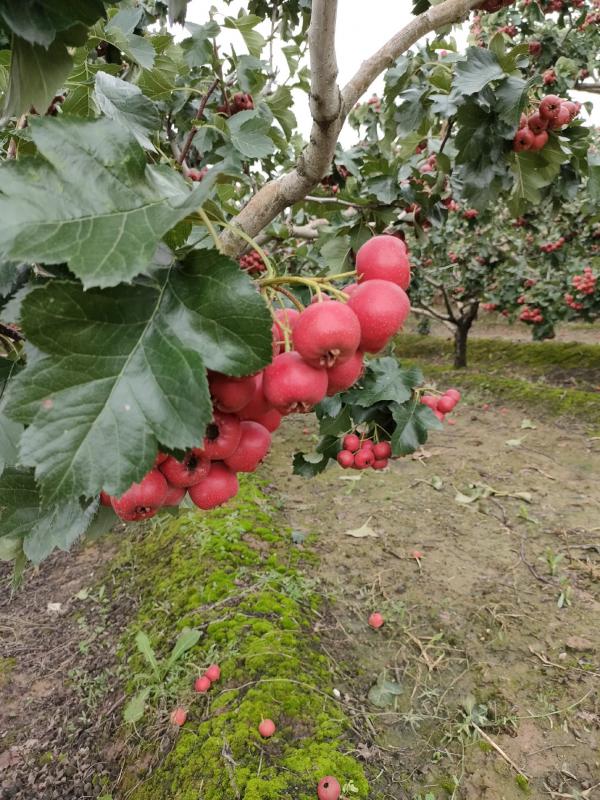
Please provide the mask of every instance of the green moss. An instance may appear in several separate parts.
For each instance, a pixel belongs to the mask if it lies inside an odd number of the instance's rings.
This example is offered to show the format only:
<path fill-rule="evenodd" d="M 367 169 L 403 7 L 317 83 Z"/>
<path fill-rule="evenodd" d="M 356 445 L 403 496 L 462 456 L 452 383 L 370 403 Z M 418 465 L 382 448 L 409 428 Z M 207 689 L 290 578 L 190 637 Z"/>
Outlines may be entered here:
<path fill-rule="evenodd" d="M 0 657 L 0 687 L 4 686 L 8 682 L 16 664 L 15 658 L 9 657 Z"/>
<path fill-rule="evenodd" d="M 351 748 L 347 740 L 348 722 L 332 695 L 331 670 L 313 630 L 318 599 L 301 571 L 306 553 L 292 545 L 289 530 L 281 529 L 275 513 L 256 483 L 246 479 L 234 504 L 207 514 L 190 512 L 153 527 L 117 568 L 127 572 L 131 590 L 142 598 L 141 606 L 124 639 L 120 653 L 134 676 L 148 670 L 140 654 L 132 647 L 137 630 L 145 630 L 160 658 L 167 656 L 177 631 L 186 625 L 200 628 L 204 635 L 187 660 L 166 680 L 162 695 L 157 693 L 156 705 L 148 709 L 145 719 L 149 732 L 156 727 L 157 714 L 164 716 L 176 701 L 188 708 L 188 719 L 163 763 L 136 788 L 140 776 L 130 774 L 131 800 L 220 800 L 238 797 L 248 800 L 314 800 L 317 781 L 326 774 L 335 774 L 342 784 L 352 780 L 359 791 L 352 796 L 359 800 L 368 797 L 368 786 L 362 765 L 344 752 Z M 221 664 L 222 678 L 206 697 L 194 696 L 190 688 L 197 669 L 215 660 Z M 263 742 L 256 728 L 264 716 L 276 721 L 277 734 Z M 140 687 L 133 676 L 126 691 L 131 695 Z"/>

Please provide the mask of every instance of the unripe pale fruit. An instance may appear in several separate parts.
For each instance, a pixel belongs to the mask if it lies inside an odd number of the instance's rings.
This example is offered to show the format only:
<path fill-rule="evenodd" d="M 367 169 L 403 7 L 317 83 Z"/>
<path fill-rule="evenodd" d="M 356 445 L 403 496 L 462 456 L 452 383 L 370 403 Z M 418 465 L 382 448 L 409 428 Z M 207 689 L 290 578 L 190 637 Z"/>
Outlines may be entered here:
<path fill-rule="evenodd" d="M 561 110 L 562 100 L 558 96 L 552 95 L 548 95 L 542 99 L 539 108 L 539 113 L 542 119 L 549 121 L 555 120 Z"/>
<path fill-rule="evenodd" d="M 207 477 L 203 479 L 188 490 L 190 498 L 194 504 L 204 510 L 212 509 L 226 502 L 237 494 L 239 487 L 236 475 L 220 462 L 214 462 Z"/>
<path fill-rule="evenodd" d="M 343 469 L 347 469 L 354 466 L 354 454 L 349 450 L 346 449 L 339 451 L 336 457 L 337 462 Z"/>
<path fill-rule="evenodd" d="M 237 412 L 244 408 L 250 402 L 256 391 L 258 381 L 256 376 L 249 376 L 241 378 L 235 378 L 218 373 L 214 373 L 209 380 L 209 388 L 216 408 L 227 413 L 232 413 Z"/>
<path fill-rule="evenodd" d="M 380 442 L 374 445 L 373 450 L 374 455 L 377 460 L 388 459 L 392 453 L 392 449 L 390 443 L 386 441 Z"/>
<path fill-rule="evenodd" d="M 455 408 L 457 401 L 452 397 L 445 395 L 438 400 L 437 409 L 440 413 L 444 414 L 449 413 Z"/>
<path fill-rule="evenodd" d="M 211 685 L 211 679 L 206 675 L 197 678 L 194 684 L 194 690 L 198 693 L 206 693 L 210 689 Z"/>
<path fill-rule="evenodd" d="M 193 485 L 207 475 L 210 470 L 210 461 L 202 451 L 197 449 L 193 449 L 187 453 L 181 462 L 170 456 L 160 465 L 159 469 L 172 487 L 182 488 L 186 488 Z"/>
<path fill-rule="evenodd" d="M 384 619 L 381 613 L 377 612 L 373 612 L 368 618 L 368 622 L 369 626 L 375 629 L 378 629 L 382 627 L 384 623 Z"/>
<path fill-rule="evenodd" d="M 171 723 L 176 726 L 182 726 L 185 722 L 187 718 L 187 711 L 180 707 L 174 709 L 171 713 L 170 718 Z"/>
<path fill-rule="evenodd" d="M 343 448 L 353 453 L 359 449 L 361 445 L 359 436 L 355 434 L 346 434 L 343 439 Z"/>
<path fill-rule="evenodd" d="M 167 481 L 159 470 L 153 468 L 143 479 L 140 483 L 135 483 L 119 498 L 112 497 L 111 504 L 114 510 L 121 519 L 128 521 L 142 520 L 152 517 L 163 504 L 167 494 L 168 488 Z"/>
<path fill-rule="evenodd" d="M 202 447 L 203 455 L 211 460 L 223 460 L 233 454 L 239 444 L 241 436 L 241 431 L 240 418 L 236 415 L 215 411 L 212 422 L 207 427 L 206 433 Z"/>
<path fill-rule="evenodd" d="M 180 487 L 168 486 L 167 494 L 163 502 L 163 507 L 173 507 L 177 506 L 181 503 L 184 498 L 186 493 L 186 489 Z"/>
<path fill-rule="evenodd" d="M 241 420 L 249 419 L 261 422 L 260 418 L 273 410 L 271 405 L 264 396 L 263 389 L 263 372 L 256 376 L 256 390 L 251 400 L 238 414 Z"/>
<path fill-rule="evenodd" d="M 355 455 L 354 458 L 354 468 L 361 470 L 370 467 L 374 463 L 375 459 L 372 448 L 361 447 Z"/>
<path fill-rule="evenodd" d="M 374 279 L 386 280 L 396 284 L 403 289 L 407 289 L 410 283 L 410 264 L 405 243 L 399 238 L 384 234 L 372 238 L 359 248 L 356 255 L 356 269 L 359 283 Z"/>
<path fill-rule="evenodd" d="M 217 664 L 213 664 L 205 671 L 204 675 L 212 682 L 218 681 L 221 676 L 221 672 L 220 668 Z"/>
<path fill-rule="evenodd" d="M 328 382 L 327 395 L 332 396 L 351 387 L 361 376 L 364 370 L 364 358 L 363 353 L 359 350 L 347 361 L 341 364 L 337 363 L 327 371 Z"/>
<path fill-rule="evenodd" d="M 410 303 L 406 294 L 402 288 L 388 281 L 374 279 L 366 281 L 353 292 L 348 303 L 358 318 L 361 326 L 361 334 L 360 350 L 364 352 L 375 353 L 380 351 L 396 333 L 400 330 L 410 311 Z"/>
<path fill-rule="evenodd" d="M 271 435 L 265 427 L 255 421 L 241 421 L 241 437 L 239 445 L 232 455 L 225 460 L 225 465 L 234 472 L 254 472 L 269 451 L 271 443 Z"/>
<path fill-rule="evenodd" d="M 317 789 L 317 794 L 318 800 L 339 800 L 341 793 L 341 787 L 337 779 L 331 776 L 325 776 L 319 783 Z"/>
<path fill-rule="evenodd" d="M 274 722 L 270 719 L 262 720 L 258 727 L 258 731 L 263 738 L 269 738 L 273 736 L 276 730 L 276 726 Z"/>
<path fill-rule="evenodd" d="M 299 353 L 293 351 L 280 354 L 273 361 L 264 371 L 263 384 L 263 392 L 268 402 L 283 413 L 300 413 L 309 411 L 325 397 L 328 383 L 327 370 L 310 366 L 302 358 Z"/>
<path fill-rule="evenodd" d="M 337 364 L 344 364 L 356 353 L 361 337 L 361 327 L 355 314 L 346 304 L 336 301 L 309 305 L 300 315 L 295 324 L 293 332 L 293 344 L 295 349 L 310 366 L 330 368 Z"/>

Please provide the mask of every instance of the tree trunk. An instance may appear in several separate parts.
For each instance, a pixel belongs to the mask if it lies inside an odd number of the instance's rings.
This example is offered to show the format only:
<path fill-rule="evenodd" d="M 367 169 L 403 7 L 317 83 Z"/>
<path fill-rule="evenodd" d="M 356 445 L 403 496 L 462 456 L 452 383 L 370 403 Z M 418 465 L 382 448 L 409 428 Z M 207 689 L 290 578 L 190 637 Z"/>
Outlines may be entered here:
<path fill-rule="evenodd" d="M 462 322 L 456 326 L 455 335 L 454 362 L 454 369 L 467 368 L 467 341 L 470 324 L 466 325 Z"/>

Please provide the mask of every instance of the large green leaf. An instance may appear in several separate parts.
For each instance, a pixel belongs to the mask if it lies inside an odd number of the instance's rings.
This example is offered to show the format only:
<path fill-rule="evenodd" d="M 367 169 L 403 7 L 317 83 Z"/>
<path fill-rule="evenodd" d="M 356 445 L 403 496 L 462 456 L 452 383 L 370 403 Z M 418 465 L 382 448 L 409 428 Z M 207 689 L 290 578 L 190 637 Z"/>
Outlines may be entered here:
<path fill-rule="evenodd" d="M 53 98 L 60 88 L 71 70 L 72 60 L 65 45 L 59 41 L 53 42 L 47 49 L 41 45 L 31 43 L 17 36 L 13 36 L 11 65 L 8 85 L 1 114 L 4 119 L 23 114 L 33 106 L 40 115 L 45 113 Z"/>
<path fill-rule="evenodd" d="M 260 54 L 266 43 L 265 39 L 259 32 L 255 30 L 256 26 L 262 22 L 261 18 L 252 14 L 242 15 L 236 18 L 232 17 L 226 17 L 224 24 L 226 28 L 231 28 L 236 29 L 241 33 L 250 54 L 256 57 L 260 56 Z"/>
<path fill-rule="evenodd" d="M 466 54 L 466 60 L 457 63 L 454 88 L 465 95 L 469 95 L 479 92 L 492 81 L 504 77 L 505 73 L 495 54 L 487 50 L 477 47 L 468 47 Z"/>
<path fill-rule="evenodd" d="M 360 382 L 360 386 L 345 393 L 344 398 L 345 402 L 367 408 L 379 402 L 394 402 L 400 404 L 404 403 L 411 398 L 413 388 L 422 382 L 422 375 L 419 370 L 413 368 L 403 369 L 394 357 L 383 357 L 370 362 L 364 377 Z"/>
<path fill-rule="evenodd" d="M 34 563 L 39 563 L 57 547 L 67 551 L 72 543 L 84 533 L 97 507 L 97 501 L 86 506 L 72 500 L 59 506 L 41 507 L 39 491 L 31 472 L 8 466 L 0 478 L 0 538 L 22 539 L 24 552 Z"/>
<path fill-rule="evenodd" d="M 159 129 L 161 122 L 160 114 L 154 103 L 148 98 L 143 95 L 140 88 L 117 77 L 112 76 L 105 72 L 97 72 L 95 83 L 95 99 L 100 111 L 110 118 L 114 120 L 131 133 L 142 147 L 155 151 L 148 134 Z"/>
<path fill-rule="evenodd" d="M 22 323 L 29 341 L 42 352 L 11 384 L 7 412 L 12 419 L 28 424 L 20 444 L 20 462 L 35 468 L 46 504 L 73 496 L 95 497 L 102 488 L 118 496 L 151 468 L 159 444 L 178 451 L 199 445 L 212 413 L 204 367 L 239 375 L 256 371 L 270 361 L 270 317 L 263 301 L 250 280 L 233 261 L 203 250 L 181 269 L 162 270 L 160 282 L 113 289 L 84 291 L 77 282 L 56 281 L 30 293 L 23 301 Z"/>
<path fill-rule="evenodd" d="M 270 124 L 255 111 L 243 111 L 236 114 L 227 121 L 233 146 L 244 156 L 248 158 L 263 158 L 275 151 L 274 141 L 267 135 Z"/>
<path fill-rule="evenodd" d="M 94 102 L 95 76 L 99 71 L 116 75 L 120 70 L 120 65 L 107 63 L 100 61 L 94 63 L 88 59 L 87 48 L 80 48 L 76 53 L 74 59 L 74 67 L 65 83 L 65 88 L 69 91 L 62 106 L 63 113 L 87 117 L 96 117 L 96 106 Z"/>
<path fill-rule="evenodd" d="M 396 427 L 391 440 L 393 456 L 407 455 L 415 451 L 428 440 L 428 430 L 433 429 L 442 430 L 442 425 L 436 418 L 430 408 L 420 403 L 416 400 L 403 405 L 393 405 L 391 408 Z"/>
<path fill-rule="evenodd" d="M 0 15 L 11 30 L 20 37 L 32 43 L 48 47 L 54 40 L 58 32 L 65 31 L 78 23 L 85 25 L 90 25 L 105 14 L 104 3 L 100 0 L 40 0 L 22 0 L 18 2 L 10 1 L 0 3 Z"/>
<path fill-rule="evenodd" d="M 147 270 L 161 237 L 208 196 L 214 177 L 209 175 L 191 192 L 182 177 L 166 166 L 147 166 L 144 152 L 129 132 L 115 121 L 104 119 L 91 121 L 46 118 L 32 121 L 32 137 L 40 152 L 39 157 L 5 163 L 0 166 L 0 257 L 53 264 L 66 262 L 86 287 L 115 285 Z"/>
<path fill-rule="evenodd" d="M 219 25 L 213 20 L 203 25 L 188 23 L 186 27 L 190 31 L 191 36 L 182 41 L 181 45 L 184 55 L 185 62 L 191 67 L 201 67 L 211 62 L 213 57 L 213 41 L 220 31 Z"/>

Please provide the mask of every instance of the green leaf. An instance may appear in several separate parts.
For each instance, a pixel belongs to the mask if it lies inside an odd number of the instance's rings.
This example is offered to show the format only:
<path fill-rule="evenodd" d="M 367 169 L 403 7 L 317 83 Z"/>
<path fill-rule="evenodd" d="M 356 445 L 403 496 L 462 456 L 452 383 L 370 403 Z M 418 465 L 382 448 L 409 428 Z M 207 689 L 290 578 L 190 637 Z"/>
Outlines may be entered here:
<path fill-rule="evenodd" d="M 96 500 L 85 507 L 75 501 L 69 501 L 51 509 L 42 509 L 41 515 L 34 526 L 24 537 L 23 548 L 25 555 L 35 564 L 39 564 L 52 553 L 55 547 L 67 552 L 73 543 L 85 533 L 97 509 L 98 504 Z"/>
<path fill-rule="evenodd" d="M 106 12 L 102 0 L 54 0 L 38 0 L 34 3 L 29 0 L 23 0 L 23 2 L 5 2 L 0 5 L 0 15 L 10 29 L 20 37 L 32 43 L 48 47 L 54 40 L 58 32 L 65 31 L 78 23 L 90 26 Z"/>
<path fill-rule="evenodd" d="M 168 5 L 169 21 L 172 26 L 175 23 L 184 24 L 185 22 L 188 0 L 168 0 Z"/>
<path fill-rule="evenodd" d="M 441 430 L 442 426 L 430 409 L 414 399 L 409 404 L 391 406 L 392 415 L 396 425 L 391 441 L 394 456 L 407 455 L 415 451 L 427 441 L 429 428 Z"/>
<path fill-rule="evenodd" d="M 144 151 L 128 132 L 113 120 L 48 119 L 32 120 L 32 138 L 41 153 L 39 157 L 4 163 L 0 167 L 0 254 L 8 259 L 42 262 L 48 264 L 67 263 L 86 287 L 115 285 L 147 270 L 161 237 L 180 220 L 204 201 L 210 192 L 215 173 L 208 176 L 191 192 L 183 179 L 173 170 L 165 166 L 147 166 Z"/>
<path fill-rule="evenodd" d="M 231 29 L 236 29 L 241 33 L 250 54 L 256 57 L 260 56 L 260 54 L 266 43 L 265 39 L 258 31 L 254 30 L 262 21 L 261 17 L 249 14 L 237 18 L 229 17 L 225 18 L 224 26 Z"/>
<path fill-rule="evenodd" d="M 23 426 L 15 421 L 9 419 L 4 413 L 0 412 L 0 476 L 7 465 L 15 465 L 17 461 L 18 444 L 23 430 Z"/>
<path fill-rule="evenodd" d="M 200 639 L 201 635 L 199 630 L 187 628 L 184 628 L 179 635 L 167 662 L 166 671 L 168 672 L 173 666 L 184 654 L 195 646 Z"/>
<path fill-rule="evenodd" d="M 39 114 L 44 114 L 70 72 L 72 65 L 72 60 L 65 45 L 59 41 L 53 42 L 47 49 L 40 45 L 31 43 L 15 35 L 12 44 L 12 54 L 8 86 L 1 114 L 0 124 L 8 118 L 21 115 L 34 107 Z"/>
<path fill-rule="evenodd" d="M 123 714 L 124 722 L 133 724 L 137 722 L 144 716 L 146 703 L 152 687 L 145 687 L 130 699 L 125 708 Z"/>
<path fill-rule="evenodd" d="M 159 446 L 182 451 L 200 444 L 212 412 L 204 367 L 239 376 L 260 370 L 271 360 L 271 318 L 261 296 L 235 262 L 211 251 L 194 252 L 181 269 L 162 270 L 160 282 L 115 289 L 83 291 L 77 282 L 55 281 L 28 294 L 23 303 L 22 323 L 29 342 L 46 354 L 29 364 L 10 384 L 8 416 L 29 425 L 21 440 L 20 456 L 23 463 L 35 467 L 47 504 L 71 496 L 96 497 L 101 489 L 118 496 L 150 469 Z"/>
<path fill-rule="evenodd" d="M 109 22 L 105 25 L 105 30 L 109 32 L 115 28 L 126 34 L 133 32 L 143 18 L 144 12 L 142 7 L 128 7 L 126 6 L 115 13 L 111 15 Z"/>
<path fill-rule="evenodd" d="M 366 371 L 357 388 L 350 390 L 344 394 L 344 401 L 356 405 L 367 408 L 379 402 L 392 402 L 400 404 L 404 403 L 411 398 L 413 388 L 422 382 L 422 374 L 416 368 L 403 369 L 395 358 L 389 357 L 374 359 L 369 363 Z"/>
<path fill-rule="evenodd" d="M 281 86 L 272 94 L 265 98 L 266 103 L 281 126 L 288 140 L 290 139 L 297 125 L 297 120 L 292 110 L 293 104 L 293 100 L 291 92 L 288 87 Z"/>
<path fill-rule="evenodd" d="M 93 96 L 95 85 L 95 75 L 100 72 L 116 75 L 120 70 L 120 65 L 99 62 L 95 63 L 88 60 L 87 48 L 82 48 L 76 52 L 74 67 L 65 83 L 65 88 L 69 91 L 62 106 L 63 114 L 75 115 L 86 117 L 96 117 L 96 108 Z"/>
<path fill-rule="evenodd" d="M 213 20 L 203 25 L 198 25 L 189 22 L 186 26 L 192 35 L 181 42 L 181 46 L 187 66 L 199 68 L 212 62 L 213 56 L 213 41 L 220 31 L 219 25 Z"/>
<path fill-rule="evenodd" d="M 258 158 L 263 158 L 274 152 L 275 146 L 271 138 L 267 135 L 269 124 L 259 114 L 256 110 L 239 112 L 226 121 L 233 146 L 244 156 L 251 159 Z"/>
<path fill-rule="evenodd" d="M 384 708 L 395 707 L 396 699 L 403 691 L 402 687 L 397 683 L 389 680 L 385 677 L 385 673 L 382 673 L 379 677 L 376 684 L 371 687 L 368 694 L 368 700 L 375 706 L 379 708 Z"/>
<path fill-rule="evenodd" d="M 125 27 L 129 27 L 130 15 L 124 10 L 111 19 L 110 23 L 106 27 L 103 35 L 105 40 L 122 51 L 128 59 L 133 61 L 145 69 L 152 69 L 155 59 L 155 50 L 150 40 L 136 34 L 122 30 L 119 26 L 119 22 L 124 23 Z"/>
<path fill-rule="evenodd" d="M 136 645 L 139 651 L 144 657 L 153 671 L 157 678 L 161 678 L 161 674 L 157 659 L 149 638 L 145 632 L 139 631 L 135 638 Z"/>
<path fill-rule="evenodd" d="M 458 62 L 456 66 L 456 75 L 454 81 L 454 89 L 465 95 L 471 95 L 479 92 L 492 81 L 504 77 L 505 73 L 496 56 L 491 51 L 476 47 L 469 47 L 466 52 L 466 60 Z"/>
<path fill-rule="evenodd" d="M 147 133 L 160 129 L 161 117 L 154 103 L 143 95 L 139 87 L 103 72 L 98 72 L 95 81 L 95 99 L 100 111 L 119 124 L 133 135 L 141 146 L 154 152 L 155 148 Z"/>
<path fill-rule="evenodd" d="M 330 274 L 337 274 L 344 271 L 344 266 L 350 250 L 350 237 L 346 234 L 333 237 L 324 243 L 321 248 L 321 255 Z"/>
<path fill-rule="evenodd" d="M 498 114 L 507 124 L 516 129 L 519 121 L 520 115 L 526 102 L 530 84 L 521 78 L 509 76 L 499 84 L 495 91 L 496 100 L 495 109 Z"/>

